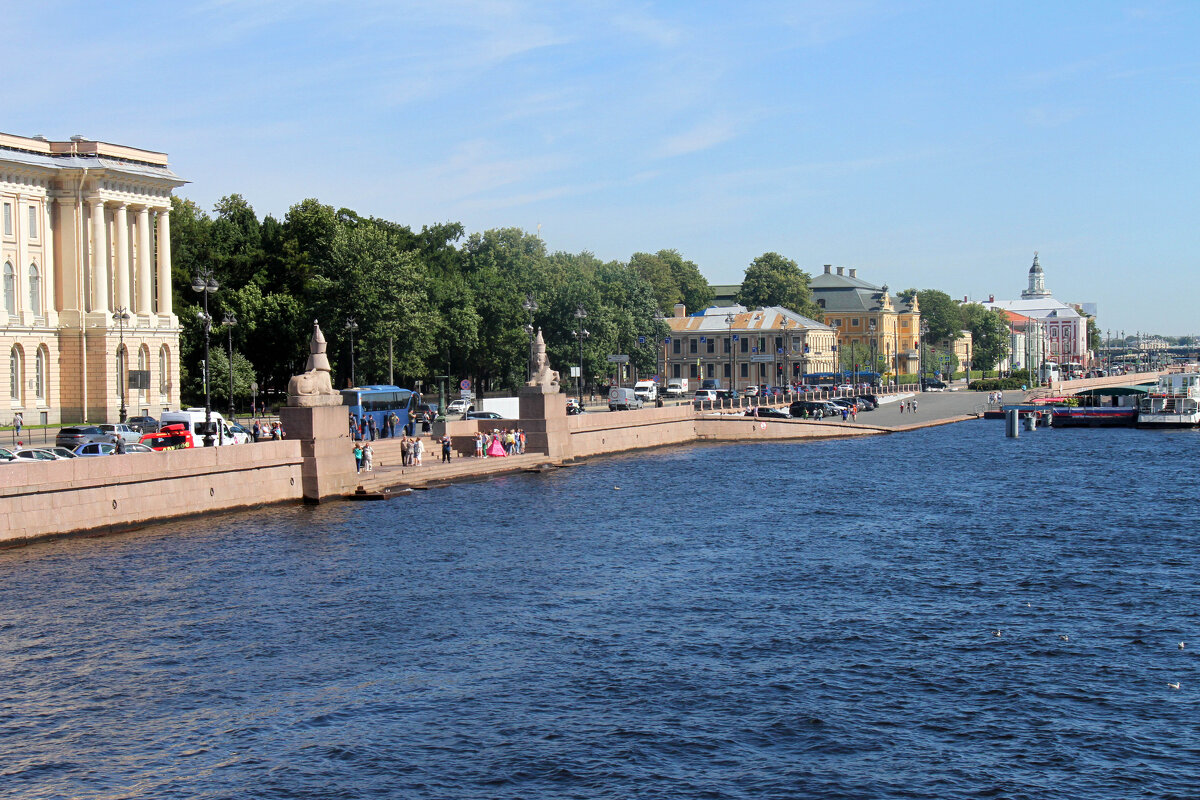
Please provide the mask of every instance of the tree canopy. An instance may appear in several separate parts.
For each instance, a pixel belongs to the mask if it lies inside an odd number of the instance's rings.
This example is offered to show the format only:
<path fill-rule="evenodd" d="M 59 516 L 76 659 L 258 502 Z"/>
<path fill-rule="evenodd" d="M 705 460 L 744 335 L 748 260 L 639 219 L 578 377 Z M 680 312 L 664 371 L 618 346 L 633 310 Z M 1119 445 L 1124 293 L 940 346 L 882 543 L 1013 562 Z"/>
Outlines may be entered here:
<path fill-rule="evenodd" d="M 795 261 L 773 252 L 768 252 L 754 259 L 746 269 L 742 285 L 737 297 L 737 302 L 748 308 L 772 306 L 781 306 L 820 321 L 822 312 L 813 299 L 810 286 L 811 276 L 799 268 Z"/>

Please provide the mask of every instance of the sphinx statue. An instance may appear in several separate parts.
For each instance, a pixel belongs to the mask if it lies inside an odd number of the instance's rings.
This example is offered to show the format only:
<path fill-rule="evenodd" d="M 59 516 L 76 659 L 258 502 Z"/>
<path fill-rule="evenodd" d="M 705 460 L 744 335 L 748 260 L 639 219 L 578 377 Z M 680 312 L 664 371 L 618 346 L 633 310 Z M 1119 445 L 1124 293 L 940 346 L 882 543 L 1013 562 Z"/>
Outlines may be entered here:
<path fill-rule="evenodd" d="M 557 393 L 559 389 L 559 372 L 550 369 L 546 353 L 546 347 L 540 327 L 531 347 L 530 368 L 531 379 L 525 383 L 527 387 L 536 387 L 547 393 Z"/>
<path fill-rule="evenodd" d="M 287 405 L 291 407 L 316 407 L 342 405 L 342 397 L 332 386 L 330 374 L 331 370 L 326 351 L 326 341 L 316 321 L 314 321 L 313 334 L 310 343 L 310 355 L 307 362 L 307 371 L 290 379 L 288 387 Z"/>

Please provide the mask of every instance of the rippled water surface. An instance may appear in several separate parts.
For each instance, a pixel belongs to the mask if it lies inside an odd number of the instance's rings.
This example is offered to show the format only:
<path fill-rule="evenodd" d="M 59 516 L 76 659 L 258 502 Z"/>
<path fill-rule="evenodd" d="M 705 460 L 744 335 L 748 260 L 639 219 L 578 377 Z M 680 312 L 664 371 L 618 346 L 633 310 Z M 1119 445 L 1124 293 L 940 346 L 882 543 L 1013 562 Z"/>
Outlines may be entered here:
<path fill-rule="evenodd" d="M 121 536 L 61 541 L 0 552 L 0 797 L 521 798 L 1104 798 L 1200 796 L 1200 557 L 1197 553 L 1197 434 L 1138 431 L 1041 431 L 1006 441 L 999 423 L 973 422 L 902 435 L 820 443 L 690 447 L 595 461 L 581 468 L 451 487 L 384 503 L 286 507 L 157 527 Z"/>

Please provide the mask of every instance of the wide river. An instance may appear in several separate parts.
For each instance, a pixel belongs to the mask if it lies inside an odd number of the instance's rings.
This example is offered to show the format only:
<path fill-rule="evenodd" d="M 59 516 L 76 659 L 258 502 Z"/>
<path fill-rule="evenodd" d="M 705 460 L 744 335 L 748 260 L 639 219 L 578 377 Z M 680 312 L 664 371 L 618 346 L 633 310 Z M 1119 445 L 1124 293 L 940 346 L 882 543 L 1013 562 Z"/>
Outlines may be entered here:
<path fill-rule="evenodd" d="M 1197 470 L 1200 435 L 1192 432 L 1042 430 L 1005 440 L 1002 424 L 978 421 L 905 434 L 828 442 L 683 447 L 593 461 L 581 468 L 453 486 L 387 502 L 275 508 L 166 525 L 106 538 L 63 540 L 0 552 L 0 796 L 26 798 L 1122 798 L 1200 797 L 1200 571 Z"/>

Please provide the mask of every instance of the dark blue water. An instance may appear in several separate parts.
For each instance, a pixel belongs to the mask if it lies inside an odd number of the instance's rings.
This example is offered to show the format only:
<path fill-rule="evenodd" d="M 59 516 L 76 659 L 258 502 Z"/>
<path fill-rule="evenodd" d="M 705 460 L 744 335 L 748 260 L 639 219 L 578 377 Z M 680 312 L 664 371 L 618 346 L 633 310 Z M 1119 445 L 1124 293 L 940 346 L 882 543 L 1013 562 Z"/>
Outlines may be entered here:
<path fill-rule="evenodd" d="M 586 467 L 420 493 L 391 502 L 276 509 L 163 526 L 117 537 L 69 540 L 0 552 L 0 796 L 28 798 L 900 798 L 1107 798 L 1200 796 L 1200 561 L 1197 551 L 1197 434 L 1138 431 L 1043 431 L 1006 441 L 999 423 L 974 422 L 902 435 L 826 443 L 690 447 L 594 461 Z"/>

